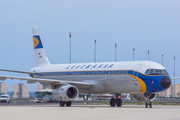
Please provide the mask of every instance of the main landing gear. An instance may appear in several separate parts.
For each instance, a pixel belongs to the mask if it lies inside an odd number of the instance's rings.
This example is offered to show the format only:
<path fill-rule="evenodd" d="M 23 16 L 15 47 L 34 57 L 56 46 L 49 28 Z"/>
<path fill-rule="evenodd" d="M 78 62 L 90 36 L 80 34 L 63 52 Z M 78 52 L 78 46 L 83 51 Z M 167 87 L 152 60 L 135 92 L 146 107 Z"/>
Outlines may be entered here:
<path fill-rule="evenodd" d="M 121 107 L 122 105 L 122 100 L 119 98 L 118 97 L 122 94 L 115 94 L 115 98 L 112 98 L 110 101 L 110 105 L 111 107 L 115 107 L 117 104 L 117 107 Z"/>
<path fill-rule="evenodd" d="M 146 104 L 145 102 L 145 106 L 147 109 L 149 105 L 150 108 L 152 108 L 152 104 L 150 100 L 150 98 L 151 94 L 146 94 L 147 100 Z"/>
<path fill-rule="evenodd" d="M 71 107 L 72 102 L 70 101 L 59 101 L 59 103 L 60 107 L 64 107 L 66 104 L 67 107 Z"/>

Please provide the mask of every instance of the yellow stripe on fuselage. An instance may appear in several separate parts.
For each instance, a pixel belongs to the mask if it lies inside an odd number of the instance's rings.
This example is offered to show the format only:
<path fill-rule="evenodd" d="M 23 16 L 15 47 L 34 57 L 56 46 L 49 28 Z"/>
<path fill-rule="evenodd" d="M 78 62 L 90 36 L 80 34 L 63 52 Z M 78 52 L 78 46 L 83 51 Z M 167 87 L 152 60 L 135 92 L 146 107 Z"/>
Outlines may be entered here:
<path fill-rule="evenodd" d="M 140 90 L 140 94 L 141 94 L 146 92 L 146 85 L 144 81 L 138 77 L 133 75 L 129 75 L 131 76 L 138 80 L 140 84 L 141 88 Z"/>

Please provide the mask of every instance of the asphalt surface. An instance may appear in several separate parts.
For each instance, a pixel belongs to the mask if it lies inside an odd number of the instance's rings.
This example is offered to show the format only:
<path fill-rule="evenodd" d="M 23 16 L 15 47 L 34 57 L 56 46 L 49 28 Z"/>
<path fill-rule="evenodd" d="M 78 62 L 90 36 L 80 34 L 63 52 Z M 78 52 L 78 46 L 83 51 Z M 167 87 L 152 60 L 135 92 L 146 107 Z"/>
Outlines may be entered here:
<path fill-rule="evenodd" d="M 98 119 L 109 120 L 117 120 L 121 119 L 136 120 L 136 119 L 141 120 L 148 120 L 153 119 L 157 120 L 161 119 L 170 120 L 174 119 L 175 120 L 179 120 L 180 118 L 180 114 L 179 109 L 180 111 L 180 106 L 164 105 L 153 105 L 153 108 L 147 108 L 146 109 L 144 105 L 124 105 L 121 107 L 111 107 L 108 105 L 73 105 L 70 107 L 59 107 L 59 105 L 55 103 L 40 103 L 24 102 L 24 105 L 21 101 L 21 103 L 16 102 L 16 104 L 12 102 L 11 104 L 6 103 L 0 104 L 0 120 L 49 120 L 53 119 L 70 120 L 90 120 L 94 119 L 100 120 Z"/>

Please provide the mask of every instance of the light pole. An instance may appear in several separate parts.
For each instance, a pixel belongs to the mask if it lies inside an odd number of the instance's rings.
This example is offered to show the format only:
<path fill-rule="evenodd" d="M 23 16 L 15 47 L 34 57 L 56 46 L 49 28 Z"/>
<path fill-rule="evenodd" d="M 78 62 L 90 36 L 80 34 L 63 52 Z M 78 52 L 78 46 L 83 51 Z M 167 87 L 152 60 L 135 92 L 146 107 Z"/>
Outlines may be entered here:
<path fill-rule="evenodd" d="M 174 79 L 175 77 L 175 55 L 174 57 Z M 174 99 L 175 97 L 175 78 L 174 80 Z"/>
<path fill-rule="evenodd" d="M 116 61 L 116 53 L 117 43 L 115 43 L 115 63 Z"/>
<path fill-rule="evenodd" d="M 162 55 L 162 66 L 163 64 L 163 53 Z"/>
<path fill-rule="evenodd" d="M 71 32 L 69 32 L 70 45 L 70 65 L 71 63 Z"/>
<path fill-rule="evenodd" d="M 94 62 L 96 62 L 96 39 L 94 42 Z"/>
<path fill-rule="evenodd" d="M 148 51 L 148 62 L 149 60 L 149 49 Z"/>
<path fill-rule="evenodd" d="M 133 62 L 134 60 L 134 54 L 135 48 L 133 48 Z"/>

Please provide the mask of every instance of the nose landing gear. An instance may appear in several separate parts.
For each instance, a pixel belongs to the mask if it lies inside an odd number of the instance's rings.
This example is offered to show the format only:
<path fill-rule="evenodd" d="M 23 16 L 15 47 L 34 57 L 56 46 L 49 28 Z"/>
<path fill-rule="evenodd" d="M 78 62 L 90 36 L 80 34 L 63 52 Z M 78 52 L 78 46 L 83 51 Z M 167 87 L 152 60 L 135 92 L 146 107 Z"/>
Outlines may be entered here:
<path fill-rule="evenodd" d="M 121 107 L 122 105 L 122 100 L 119 98 L 118 97 L 122 94 L 115 94 L 115 98 L 112 98 L 110 101 L 110 105 L 111 107 L 115 107 L 117 104 L 117 107 Z"/>

